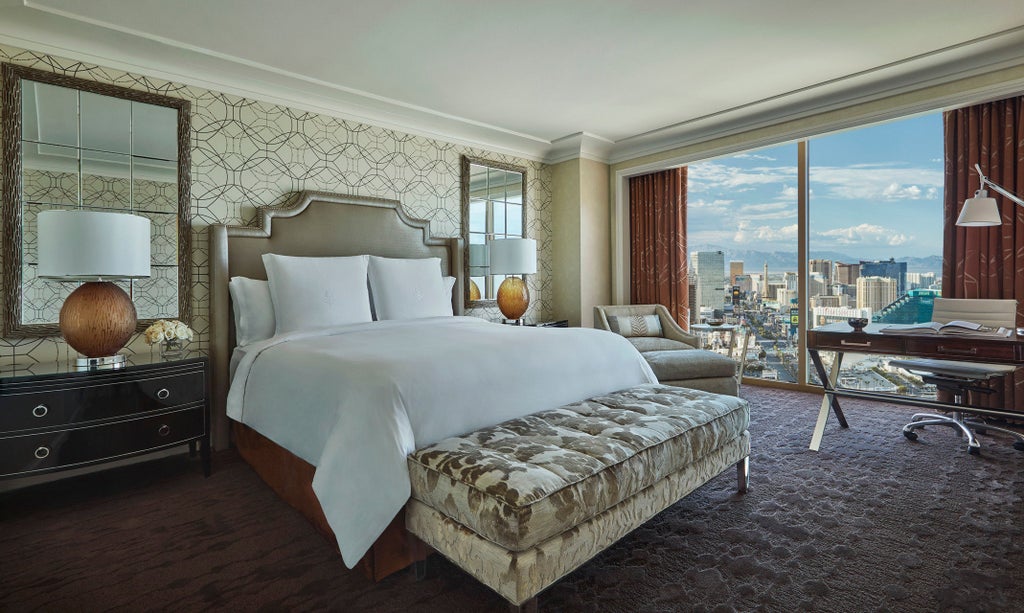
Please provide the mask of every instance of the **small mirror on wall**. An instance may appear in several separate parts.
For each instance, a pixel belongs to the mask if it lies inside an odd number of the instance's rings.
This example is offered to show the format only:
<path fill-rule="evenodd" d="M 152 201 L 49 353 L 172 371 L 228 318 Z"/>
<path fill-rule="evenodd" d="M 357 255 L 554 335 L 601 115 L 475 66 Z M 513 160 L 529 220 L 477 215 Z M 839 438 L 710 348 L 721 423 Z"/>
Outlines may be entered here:
<path fill-rule="evenodd" d="M 526 168 L 467 156 L 462 156 L 461 189 L 463 237 L 466 251 L 464 255 L 466 287 L 465 302 L 467 307 L 494 305 L 498 287 L 504 278 L 491 275 L 487 242 L 494 239 L 513 238 L 522 238 L 526 236 Z"/>
<path fill-rule="evenodd" d="M 190 320 L 191 293 L 189 199 L 189 103 L 183 100 L 10 64 L 3 64 L 3 153 L 5 178 L 3 186 L 4 270 L 4 335 L 13 337 L 57 335 L 60 307 L 76 284 L 43 279 L 37 273 L 37 217 L 41 211 L 74 209 L 131 213 L 150 219 L 151 277 L 123 282 L 136 308 L 140 330 L 157 318 Z"/>

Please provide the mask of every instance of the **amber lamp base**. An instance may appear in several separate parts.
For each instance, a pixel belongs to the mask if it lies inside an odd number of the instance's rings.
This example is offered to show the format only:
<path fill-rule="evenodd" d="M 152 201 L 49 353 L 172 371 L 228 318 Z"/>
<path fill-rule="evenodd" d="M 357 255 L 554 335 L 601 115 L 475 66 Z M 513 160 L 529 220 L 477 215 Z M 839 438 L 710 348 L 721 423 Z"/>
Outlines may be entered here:
<path fill-rule="evenodd" d="M 527 310 L 529 305 L 529 292 L 525 281 L 520 277 L 507 277 L 499 287 L 497 294 L 497 303 L 502 313 L 506 319 L 513 320 L 520 320 Z"/>
<path fill-rule="evenodd" d="M 59 325 L 65 341 L 78 352 L 90 358 L 113 356 L 127 343 L 136 327 L 137 315 L 134 305 L 126 292 L 112 282 L 86 282 L 69 295 L 60 312 Z"/>

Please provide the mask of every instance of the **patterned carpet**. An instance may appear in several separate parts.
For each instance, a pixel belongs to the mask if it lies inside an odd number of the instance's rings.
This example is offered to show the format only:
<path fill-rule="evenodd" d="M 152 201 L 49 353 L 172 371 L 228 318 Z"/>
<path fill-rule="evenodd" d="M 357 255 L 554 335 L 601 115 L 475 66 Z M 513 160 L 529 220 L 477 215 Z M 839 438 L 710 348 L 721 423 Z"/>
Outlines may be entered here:
<path fill-rule="evenodd" d="M 746 496 L 736 496 L 733 470 L 721 475 L 540 595 L 542 611 L 1024 611 L 1024 453 L 1012 449 L 1007 440 L 984 437 L 981 457 L 970 456 L 949 428 L 929 428 L 916 444 L 905 440 L 898 429 L 910 416 L 906 408 L 852 401 L 845 402 L 851 429 L 841 431 L 832 419 L 819 454 L 806 450 L 819 400 L 813 395 L 745 387 L 742 395 L 752 402 L 752 488 Z M 198 610 L 485 611 L 505 609 L 504 601 L 444 560 L 432 558 L 429 578 L 417 583 L 405 572 L 375 584 L 344 568 L 338 555 L 304 520 L 283 503 L 231 452 L 215 455 L 214 475 L 204 480 L 197 463 L 175 457 L 0 496 L 0 611 Z"/>

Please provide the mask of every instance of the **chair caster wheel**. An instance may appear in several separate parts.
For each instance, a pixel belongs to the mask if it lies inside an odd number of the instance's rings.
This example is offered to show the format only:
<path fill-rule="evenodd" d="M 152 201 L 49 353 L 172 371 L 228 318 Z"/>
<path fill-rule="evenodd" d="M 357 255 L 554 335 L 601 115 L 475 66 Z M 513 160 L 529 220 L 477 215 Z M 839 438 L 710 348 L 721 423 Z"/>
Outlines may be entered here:
<path fill-rule="evenodd" d="M 974 456 L 980 455 L 980 448 L 978 447 L 969 446 L 968 449 L 968 453 L 971 455 L 976 455 Z"/>
<path fill-rule="evenodd" d="M 908 440 L 913 441 L 917 441 L 918 437 L 917 433 L 907 430 L 903 430 L 903 434 Z"/>
<path fill-rule="evenodd" d="M 1014 450 L 1015 449 L 1020 451 L 1024 451 L 1024 441 L 1019 441 L 1019 440 L 1013 443 Z"/>

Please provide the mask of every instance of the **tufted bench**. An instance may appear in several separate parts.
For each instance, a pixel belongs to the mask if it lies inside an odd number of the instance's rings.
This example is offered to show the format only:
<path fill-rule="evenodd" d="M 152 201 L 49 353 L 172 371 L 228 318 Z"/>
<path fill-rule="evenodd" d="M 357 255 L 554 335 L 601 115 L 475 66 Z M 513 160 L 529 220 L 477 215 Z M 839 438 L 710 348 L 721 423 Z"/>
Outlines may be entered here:
<path fill-rule="evenodd" d="M 747 403 L 740 398 L 651 383 L 513 420 L 420 449 L 408 457 L 413 495 L 406 508 L 407 529 L 516 606 L 532 600 L 536 594 L 730 466 L 737 465 L 741 493 L 746 490 L 749 412 Z"/>

